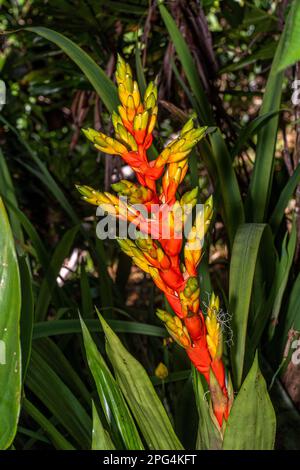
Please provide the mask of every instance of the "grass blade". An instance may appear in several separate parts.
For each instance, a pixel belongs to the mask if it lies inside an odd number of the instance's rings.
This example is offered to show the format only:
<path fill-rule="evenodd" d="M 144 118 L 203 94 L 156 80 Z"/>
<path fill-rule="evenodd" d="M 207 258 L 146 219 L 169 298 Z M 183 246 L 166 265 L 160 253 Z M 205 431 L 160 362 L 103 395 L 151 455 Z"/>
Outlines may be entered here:
<path fill-rule="evenodd" d="M 51 29 L 43 27 L 29 27 L 24 30 L 37 34 L 54 43 L 64 51 L 76 64 L 80 68 L 92 85 L 110 113 L 111 112 L 116 109 L 119 103 L 116 88 L 111 80 L 107 76 L 103 70 L 95 63 L 91 57 L 72 41 L 63 35 Z"/>
<path fill-rule="evenodd" d="M 64 259 L 68 256 L 75 237 L 78 231 L 79 227 L 73 227 L 65 233 L 55 250 L 48 269 L 44 279 L 42 283 L 37 301 L 35 315 L 36 321 L 42 321 L 46 316 L 49 305 L 51 301 L 51 294 L 53 290 L 56 285 L 56 280 L 60 269 L 63 263 Z"/>
<path fill-rule="evenodd" d="M 44 431 L 48 435 L 56 449 L 61 450 L 75 450 L 72 444 L 68 441 L 65 438 L 47 418 L 26 398 L 23 401 L 23 408 L 34 421 L 39 424 Z"/>
<path fill-rule="evenodd" d="M 30 358 L 31 353 L 32 337 L 34 317 L 34 302 L 32 288 L 32 283 L 31 274 L 28 265 L 28 260 L 23 256 L 19 258 L 19 267 L 21 283 L 21 289 L 22 301 L 20 323 L 21 340 L 22 362 L 22 378 L 23 384 L 25 379 L 26 373 Z"/>
<path fill-rule="evenodd" d="M 141 450 L 144 448 L 129 410 L 119 387 L 116 383 L 104 360 L 98 350 L 82 319 L 81 321 L 84 343 L 89 367 L 95 381 L 100 401 L 108 422 L 111 426 L 115 425 L 121 437 L 126 449 L 131 450 Z"/>
<path fill-rule="evenodd" d="M 87 450 L 90 449 L 91 441 L 92 422 L 86 411 L 79 401 L 66 385 L 62 379 L 57 375 L 40 355 L 33 349 L 29 366 L 26 378 L 26 385 L 50 411 L 78 444 L 79 448 Z"/>

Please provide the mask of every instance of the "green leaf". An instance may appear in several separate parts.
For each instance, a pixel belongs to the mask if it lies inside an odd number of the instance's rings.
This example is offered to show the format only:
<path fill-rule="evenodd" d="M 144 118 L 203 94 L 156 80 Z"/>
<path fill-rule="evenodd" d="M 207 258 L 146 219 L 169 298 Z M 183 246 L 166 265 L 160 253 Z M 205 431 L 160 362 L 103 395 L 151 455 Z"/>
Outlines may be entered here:
<path fill-rule="evenodd" d="M 145 370 L 139 362 L 128 352 L 100 314 L 99 317 L 106 337 L 107 343 L 106 347 L 108 356 L 113 366 L 117 381 L 122 391 L 140 429 L 143 435 L 149 449 L 160 450 L 181 450 L 182 446 L 175 433 L 165 410 Z"/>
<path fill-rule="evenodd" d="M 99 417 L 95 406 L 93 401 L 92 406 L 93 421 L 92 442 L 92 450 L 115 450 L 115 447 L 112 441 L 108 432 L 104 428 Z"/>
<path fill-rule="evenodd" d="M 211 418 L 210 409 L 202 383 L 202 380 L 199 372 L 193 367 L 193 379 L 196 401 L 199 417 L 199 424 L 198 429 L 196 449 L 199 450 L 218 450 L 222 448 L 222 443 L 221 436 L 219 432 Z"/>
<path fill-rule="evenodd" d="M 22 403 L 24 411 L 26 411 L 31 418 L 44 430 L 51 440 L 56 449 L 61 450 L 75 450 L 72 444 L 68 441 L 65 438 L 57 429 L 29 400 L 25 398 Z"/>
<path fill-rule="evenodd" d="M 0 198 L 0 388 L 1 392 L 0 397 L 0 449 L 5 449 L 10 446 L 14 438 L 16 432 L 20 409 L 21 387 L 21 361 L 20 338 L 20 326 L 21 294 L 19 272 L 13 237 L 6 212 L 2 200 Z"/>
<path fill-rule="evenodd" d="M 49 336 L 53 336 L 65 334 L 72 334 L 81 332 L 80 320 L 52 320 L 48 321 L 35 323 L 33 333 L 33 339 L 41 338 Z M 115 332 L 161 337 L 163 338 L 168 336 L 168 334 L 164 328 L 154 325 L 150 325 L 136 322 L 119 320 L 115 320 L 107 319 L 109 324 Z M 102 331 L 101 325 L 99 325 L 99 320 L 87 319 L 85 322 L 89 329 L 94 332 Z"/>
<path fill-rule="evenodd" d="M 63 378 L 65 384 L 74 394 L 76 396 L 80 397 L 82 403 L 84 401 L 89 407 L 91 398 L 90 394 L 82 380 L 60 348 L 54 341 L 49 338 L 44 338 L 35 341 L 33 344 L 34 349 L 47 364 L 59 377 Z"/>
<path fill-rule="evenodd" d="M 292 197 L 295 190 L 300 180 L 300 163 L 295 170 L 293 174 L 289 179 L 286 185 L 281 192 L 279 196 L 278 201 L 276 205 L 270 218 L 269 223 L 271 227 L 273 232 L 276 233 L 284 216 L 284 213 L 289 201 Z"/>
<path fill-rule="evenodd" d="M 212 173 L 210 160 L 214 160 L 218 176 L 215 186 L 220 188 L 222 195 L 223 213 L 230 241 L 233 242 L 234 235 L 238 227 L 244 220 L 244 213 L 242 201 L 235 173 L 233 168 L 230 154 L 221 133 L 218 129 L 209 135 L 211 146 L 207 146 L 203 153 L 206 157 L 206 161 Z M 212 110 L 205 93 L 192 56 L 188 46 L 171 15 L 161 1 L 159 5 L 160 12 L 169 34 L 172 40 L 190 86 L 197 105 L 196 109 L 203 125 L 215 126 Z M 215 173 L 210 176 L 215 179 Z"/>
<path fill-rule="evenodd" d="M 37 301 L 35 315 L 36 321 L 42 321 L 46 316 L 49 305 L 51 301 L 51 294 L 56 285 L 58 275 L 63 263 L 64 259 L 68 256 L 75 237 L 78 231 L 79 227 L 77 226 L 70 229 L 66 232 L 57 246 L 55 250 L 48 269 L 46 273 L 45 277 L 42 283 Z"/>
<path fill-rule="evenodd" d="M 287 239 L 287 233 L 283 241 L 280 261 L 277 268 L 275 276 L 274 288 L 274 295 L 275 299 L 273 304 L 269 328 L 268 333 L 269 340 L 271 340 L 274 334 L 278 319 L 282 303 L 283 297 L 287 284 L 290 272 L 294 257 L 297 239 L 296 223 L 294 222 L 288 242 Z"/>
<path fill-rule="evenodd" d="M 14 188 L 6 161 L 2 152 L 0 148 L 0 193 L 2 197 L 9 201 L 14 205 L 17 206 L 17 201 Z M 23 234 L 20 223 L 14 212 L 10 210 L 10 207 L 7 207 L 11 227 L 12 231 L 20 243 L 24 242 Z"/>
<path fill-rule="evenodd" d="M 16 206 L 14 205 L 5 198 L 3 197 L 4 201 L 11 211 L 15 213 L 17 217 L 28 236 L 35 250 L 38 260 L 43 268 L 46 270 L 48 266 L 49 262 L 49 255 L 44 245 L 35 228 L 24 213 Z"/>
<path fill-rule="evenodd" d="M 168 32 L 173 42 L 187 77 L 189 83 L 199 107 L 198 110 L 202 121 L 208 125 L 215 125 L 214 120 L 209 102 L 205 93 L 199 76 L 192 56 L 188 46 L 181 34 L 174 20 L 161 0 L 159 3 L 159 10 Z"/>
<path fill-rule="evenodd" d="M 22 364 L 22 381 L 24 382 L 25 377 L 31 354 L 32 338 L 34 315 L 34 302 L 32 288 L 32 283 L 31 274 L 28 265 L 28 261 L 26 257 L 23 256 L 19 258 L 19 267 L 21 282 L 21 291 L 22 301 L 20 322 L 21 338 Z"/>
<path fill-rule="evenodd" d="M 299 316 L 300 308 L 300 273 L 299 273 L 292 287 L 290 295 L 288 300 L 288 304 L 286 314 L 279 318 L 279 324 L 276 326 L 279 331 L 279 336 L 280 348 L 281 354 L 283 352 L 288 340 L 288 334 L 291 329 L 298 331 L 300 331 L 300 314 Z"/>
<path fill-rule="evenodd" d="M 18 139 L 31 158 L 39 169 L 39 171 L 27 164 L 23 163 L 23 166 L 29 170 L 33 174 L 42 181 L 45 186 L 54 196 L 61 206 L 70 217 L 74 224 L 78 224 L 79 220 L 76 214 L 68 200 L 50 173 L 47 168 L 45 164 L 40 159 L 36 152 L 32 149 L 28 143 L 22 136 L 4 117 L 0 115 L 0 121 L 4 123 L 13 133 Z"/>
<path fill-rule="evenodd" d="M 147 87 L 147 85 L 144 71 L 141 58 L 141 53 L 138 42 L 137 40 L 135 47 L 135 63 L 138 83 L 140 92 L 142 97 L 143 97 Z"/>
<path fill-rule="evenodd" d="M 87 274 L 85 269 L 84 262 L 81 263 L 80 280 L 80 285 L 82 304 L 82 316 L 85 318 L 91 317 L 94 310 L 92 297 Z"/>
<path fill-rule="evenodd" d="M 243 376 L 246 348 L 247 328 L 250 309 L 251 296 L 256 264 L 260 245 L 263 234 L 267 226 L 264 224 L 244 224 L 239 228 L 234 241 L 230 269 L 229 292 L 229 310 L 232 316 L 232 320 L 231 325 L 233 333 L 233 343 L 231 349 L 231 356 L 234 381 L 237 388 L 239 388 L 241 384 Z"/>
<path fill-rule="evenodd" d="M 263 126 L 258 135 L 255 163 L 250 183 L 246 204 L 248 219 L 257 222 L 263 222 L 267 214 L 274 169 L 275 147 L 276 149 L 278 123 L 279 118 L 277 113 L 274 117 L 269 120 L 267 124 Z M 277 71 L 279 61 L 284 47 L 284 39 L 287 33 L 291 19 L 292 10 L 290 12 L 285 27 L 278 44 L 266 86 L 262 105 L 260 111 L 260 116 L 272 112 L 279 111 L 280 107 L 284 73 Z"/>
<path fill-rule="evenodd" d="M 90 449 L 92 425 L 90 417 L 80 402 L 66 385 L 63 379 L 58 376 L 38 352 L 32 349 L 31 360 L 28 369 L 26 379 L 26 385 L 47 408 L 54 415 L 57 420 L 68 432 L 77 443 L 80 449 Z"/>
<path fill-rule="evenodd" d="M 250 138 L 262 128 L 269 120 L 269 119 L 281 111 L 272 111 L 262 115 L 260 115 L 254 119 L 252 121 L 242 128 L 238 136 L 236 143 L 231 152 L 232 157 L 238 156 L 245 145 L 246 145 Z"/>
<path fill-rule="evenodd" d="M 111 80 L 107 76 L 103 70 L 97 65 L 91 57 L 72 41 L 63 35 L 53 30 L 42 27 L 28 27 L 24 30 L 37 34 L 54 43 L 64 51 L 76 64 L 80 68 L 92 85 L 110 113 L 111 112 L 116 109 L 119 103 L 116 88 Z"/>
<path fill-rule="evenodd" d="M 106 254 L 104 245 L 103 241 L 97 237 L 95 243 L 96 255 L 99 268 L 100 293 L 101 299 L 101 304 L 103 308 L 112 307 L 114 303 L 112 288 L 112 280 L 108 273 L 107 268 Z"/>
<path fill-rule="evenodd" d="M 224 73 L 234 72 L 243 69 L 247 66 L 251 64 L 256 63 L 260 60 L 264 60 L 273 58 L 276 48 L 276 44 L 272 40 L 271 42 L 263 46 L 256 50 L 251 54 L 222 68 L 219 72 L 220 75 Z"/>
<path fill-rule="evenodd" d="M 223 450 L 272 450 L 274 445 L 276 426 L 276 419 L 273 407 L 267 391 L 266 383 L 260 371 L 258 363 L 258 358 L 256 354 L 253 364 L 234 401 L 230 412 L 225 431 L 223 445 Z"/>
<path fill-rule="evenodd" d="M 82 318 L 81 323 L 85 348 L 89 367 L 94 379 L 103 410 L 109 424 L 117 429 L 127 450 L 140 450 L 144 449 L 143 445 L 130 412 L 119 387 L 116 383 L 104 360 L 98 350 Z"/>
<path fill-rule="evenodd" d="M 300 4 L 298 0 L 294 0 L 291 5 L 291 8 L 287 18 L 286 25 L 283 35 L 282 40 L 283 43 L 280 56 L 279 55 L 277 66 L 274 73 L 280 72 L 296 62 L 300 60 Z"/>

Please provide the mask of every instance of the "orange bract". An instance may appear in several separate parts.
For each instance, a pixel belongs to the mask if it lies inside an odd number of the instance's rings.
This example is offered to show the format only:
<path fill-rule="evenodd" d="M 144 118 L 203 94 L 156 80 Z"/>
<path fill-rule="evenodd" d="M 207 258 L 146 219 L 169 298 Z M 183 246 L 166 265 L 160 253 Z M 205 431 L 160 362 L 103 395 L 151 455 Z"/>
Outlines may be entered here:
<path fill-rule="evenodd" d="M 188 169 L 188 156 L 191 150 L 205 135 L 207 127 L 195 128 L 193 118 L 189 119 L 177 137 L 168 144 L 153 162 L 147 159 L 147 151 L 152 143 L 152 134 L 157 118 L 157 88 L 155 82 L 150 82 L 142 99 L 129 65 L 119 56 L 117 66 L 116 77 L 120 101 L 119 114 L 113 112 L 112 119 L 115 132 L 114 139 L 92 129 L 84 130 L 85 134 L 94 144 L 96 148 L 107 154 L 118 155 L 135 171 L 139 185 L 123 180 L 111 186 L 121 196 L 127 196 L 127 201 L 120 200 L 118 196 L 98 192 L 86 186 L 78 187 L 84 199 L 92 204 L 101 206 L 108 212 L 118 217 L 134 223 L 142 236 L 134 240 L 126 239 L 118 240 L 122 250 L 132 258 L 135 264 L 150 275 L 155 283 L 164 293 L 175 314 L 171 314 L 159 309 L 157 315 L 165 324 L 171 336 L 184 348 L 195 367 L 203 374 L 209 385 L 213 410 L 220 427 L 227 418 L 229 411 L 229 403 L 225 380 L 225 370 L 222 361 L 222 331 L 218 320 L 219 302 L 218 298 L 212 294 L 206 318 L 200 308 L 200 290 L 197 274 L 197 267 L 201 259 L 203 238 L 208 228 L 212 214 L 212 197 L 206 201 L 201 217 L 197 216 L 184 247 L 184 259 L 182 264 L 179 257 L 183 247 L 182 231 L 187 218 L 197 201 L 197 189 L 185 193 L 180 200 L 176 200 L 176 192 Z M 146 214 L 140 213 L 132 204 L 145 204 Z M 178 223 L 177 210 L 180 215 Z"/>

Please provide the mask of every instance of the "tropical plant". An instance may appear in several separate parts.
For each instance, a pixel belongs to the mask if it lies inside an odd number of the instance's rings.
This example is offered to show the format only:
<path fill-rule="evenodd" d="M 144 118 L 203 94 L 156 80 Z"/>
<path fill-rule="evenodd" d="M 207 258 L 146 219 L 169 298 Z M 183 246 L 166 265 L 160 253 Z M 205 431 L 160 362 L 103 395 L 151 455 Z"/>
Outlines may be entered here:
<path fill-rule="evenodd" d="M 0 149 L 0 389 L 0 449 L 273 449 L 277 416 L 275 448 L 299 449 L 299 388 L 295 358 L 299 335 L 299 177 L 299 111 L 297 84 L 299 78 L 299 1 L 252 0 L 244 4 L 232 0 L 195 2 L 95 1 L 12 2 L 4 0 L 1 4 L 0 28 L 13 33 L 5 35 L 0 58 L 1 79 L 6 83 L 8 104 L 1 109 Z M 136 202 L 169 202 L 178 207 L 185 202 L 205 204 L 205 246 L 193 251 L 186 250 L 193 237 L 177 244 L 147 239 L 109 241 L 96 238 L 96 220 L 88 205 L 80 202 L 75 186 L 79 181 L 84 198 L 126 211 Z M 132 80 L 128 64 L 119 60 L 116 88 L 112 76 L 118 51 L 136 71 L 138 86 Z M 127 177 L 121 159 L 102 155 L 118 153 L 136 172 L 139 184 Z M 88 126 L 87 136 L 99 147 L 98 159 L 79 131 Z M 122 197 L 128 197 L 128 206 L 119 206 L 119 198 L 107 192 L 110 185 Z M 149 274 L 141 279 L 141 271 L 131 265 L 131 260 Z M 191 233 L 202 246 L 202 237 L 193 228 Z M 154 129 L 158 102 L 161 118 Z M 158 154 L 167 138 L 171 142 Z M 141 159 L 134 159 L 137 147 Z M 147 89 L 146 77 L 153 82 Z"/>

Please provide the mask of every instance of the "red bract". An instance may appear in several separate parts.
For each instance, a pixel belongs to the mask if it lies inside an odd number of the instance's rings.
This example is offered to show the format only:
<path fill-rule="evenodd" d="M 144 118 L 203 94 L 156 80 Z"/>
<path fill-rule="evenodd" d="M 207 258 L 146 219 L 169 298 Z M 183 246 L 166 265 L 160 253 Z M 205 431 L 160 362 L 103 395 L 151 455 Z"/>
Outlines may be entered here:
<path fill-rule="evenodd" d="M 84 199 L 93 204 L 102 206 L 108 212 L 135 225 L 140 236 L 135 240 L 125 239 L 118 240 L 123 251 L 131 256 L 136 265 L 149 274 L 159 289 L 163 291 L 175 315 L 159 309 L 157 315 L 163 321 L 174 340 L 184 347 L 192 363 L 205 378 L 209 387 L 214 415 L 221 430 L 224 421 L 228 418 L 231 402 L 225 379 L 225 371 L 222 359 L 222 330 L 218 319 L 219 307 L 219 300 L 213 293 L 205 317 L 200 308 L 200 291 L 197 274 L 197 268 L 201 259 L 203 238 L 208 228 L 212 213 L 212 198 L 208 199 L 204 205 L 204 211 L 197 215 L 184 246 L 184 258 L 181 264 L 180 256 L 183 246 L 182 232 L 187 219 L 197 201 L 197 189 L 187 192 L 178 201 L 176 197 L 177 189 L 185 176 L 188 168 L 188 155 L 191 150 L 205 135 L 207 127 L 195 128 L 193 118 L 188 121 L 176 138 L 167 145 L 155 160 L 149 161 L 146 153 L 152 143 L 152 135 L 157 115 L 157 89 L 154 82 L 150 82 L 142 101 L 137 84 L 133 79 L 130 66 L 119 56 L 116 75 L 120 101 L 119 114 L 113 113 L 112 119 L 116 138 L 112 138 L 91 129 L 84 131 L 87 137 L 94 142 L 96 148 L 107 154 L 120 155 L 123 159 L 135 172 L 140 185 L 123 180 L 112 186 L 120 197 L 107 193 L 100 193 L 86 186 L 78 187 Z M 146 213 L 142 213 L 138 208 L 133 206 L 138 203 L 144 204 Z M 126 202 L 119 198 L 127 196 Z"/>

